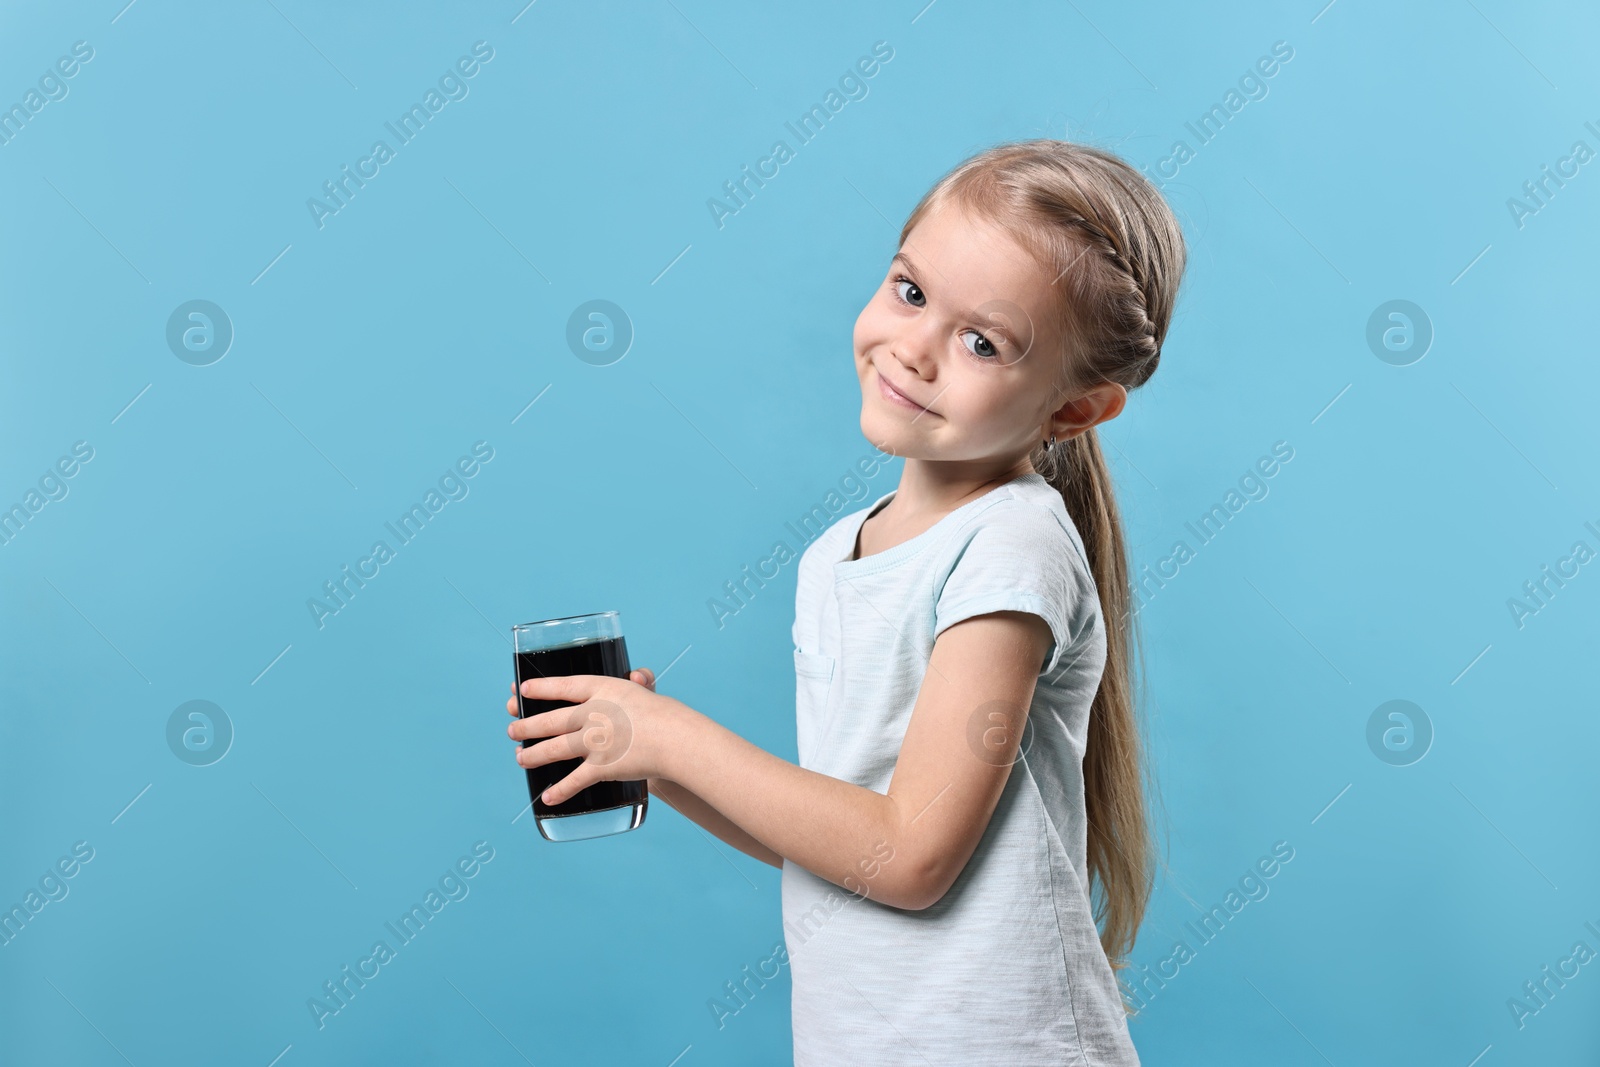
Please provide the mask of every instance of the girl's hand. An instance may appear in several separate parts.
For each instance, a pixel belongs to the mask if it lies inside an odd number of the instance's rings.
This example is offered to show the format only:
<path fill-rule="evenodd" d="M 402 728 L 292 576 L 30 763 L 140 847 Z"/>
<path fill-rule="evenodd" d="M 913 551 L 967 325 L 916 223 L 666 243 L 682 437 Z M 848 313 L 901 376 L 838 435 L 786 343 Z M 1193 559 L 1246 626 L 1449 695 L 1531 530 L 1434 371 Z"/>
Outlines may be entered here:
<path fill-rule="evenodd" d="M 575 705 L 519 719 L 508 726 L 508 736 L 517 741 L 544 738 L 537 744 L 517 749 L 516 759 L 524 769 L 575 758 L 584 762 L 540 796 L 546 804 L 557 805 L 599 781 L 628 781 L 664 777 L 663 769 L 679 734 L 677 730 L 691 710 L 678 701 L 655 693 L 653 672 L 638 669 L 626 680 L 607 676 L 587 675 L 529 679 L 520 685 L 523 699 L 568 701 Z M 515 694 L 508 702 L 508 713 L 518 714 Z"/>

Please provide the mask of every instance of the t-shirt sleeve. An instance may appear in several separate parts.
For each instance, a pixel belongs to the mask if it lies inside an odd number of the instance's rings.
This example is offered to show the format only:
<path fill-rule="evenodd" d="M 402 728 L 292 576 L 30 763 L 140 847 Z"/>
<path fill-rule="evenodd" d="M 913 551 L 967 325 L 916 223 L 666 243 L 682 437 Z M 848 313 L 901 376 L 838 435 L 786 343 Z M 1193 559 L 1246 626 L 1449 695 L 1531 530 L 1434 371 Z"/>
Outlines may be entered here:
<path fill-rule="evenodd" d="M 934 637 L 958 622 L 988 613 L 1009 610 L 1039 615 L 1049 627 L 1053 640 L 1041 672 L 1046 675 L 1058 669 L 1064 651 L 1072 647 L 1088 621 L 1088 613 L 1098 606 L 1095 590 L 1072 540 L 1051 515 L 1037 517 L 1023 508 L 993 507 L 982 516 L 981 522 L 962 547 L 936 598 Z"/>

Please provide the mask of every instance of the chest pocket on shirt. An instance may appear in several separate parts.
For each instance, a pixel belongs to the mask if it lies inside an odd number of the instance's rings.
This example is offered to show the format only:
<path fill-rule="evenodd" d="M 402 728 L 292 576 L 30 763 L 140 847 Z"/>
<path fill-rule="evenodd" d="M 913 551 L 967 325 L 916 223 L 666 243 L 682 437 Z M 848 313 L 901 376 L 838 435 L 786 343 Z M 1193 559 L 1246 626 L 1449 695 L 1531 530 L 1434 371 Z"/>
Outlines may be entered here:
<path fill-rule="evenodd" d="M 796 677 L 796 717 L 799 764 L 807 769 L 818 770 L 817 739 L 825 734 L 829 715 L 828 706 L 836 664 L 832 657 L 796 650 L 794 654 Z"/>
<path fill-rule="evenodd" d="M 835 660 L 831 657 L 795 650 L 794 656 L 797 685 L 797 700 L 800 711 L 818 715 L 825 709 L 835 668 Z"/>

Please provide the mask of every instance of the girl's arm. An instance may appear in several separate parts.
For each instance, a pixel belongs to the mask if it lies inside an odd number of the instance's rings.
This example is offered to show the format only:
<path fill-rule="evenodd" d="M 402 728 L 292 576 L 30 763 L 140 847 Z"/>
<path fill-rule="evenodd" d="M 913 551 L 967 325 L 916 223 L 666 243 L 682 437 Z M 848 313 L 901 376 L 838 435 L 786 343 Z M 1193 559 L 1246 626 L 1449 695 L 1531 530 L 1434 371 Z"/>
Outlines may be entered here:
<path fill-rule="evenodd" d="M 704 800 L 688 790 L 680 784 L 652 777 L 647 781 L 650 793 L 659 797 L 674 809 L 726 843 L 759 860 L 781 869 L 784 859 L 730 821 Z"/>
<path fill-rule="evenodd" d="M 1035 684 L 1052 636 L 1044 619 L 1030 613 L 1003 611 L 971 618 L 946 629 L 936 640 L 886 794 L 800 767 L 767 752 L 692 709 L 678 721 L 684 736 L 670 746 L 666 775 L 761 846 L 831 882 L 894 907 L 917 910 L 938 902 L 965 866 L 988 823 L 1012 768 Z M 718 834 L 742 849 L 737 839 Z"/>
<path fill-rule="evenodd" d="M 663 800 L 681 814 L 730 845 L 759 860 L 781 869 L 783 858 L 764 846 L 728 820 L 703 800 L 679 784 L 659 778 L 649 778 L 648 790 Z M 655 691 L 656 679 L 650 668 L 640 668 L 630 672 L 630 679 Z"/>

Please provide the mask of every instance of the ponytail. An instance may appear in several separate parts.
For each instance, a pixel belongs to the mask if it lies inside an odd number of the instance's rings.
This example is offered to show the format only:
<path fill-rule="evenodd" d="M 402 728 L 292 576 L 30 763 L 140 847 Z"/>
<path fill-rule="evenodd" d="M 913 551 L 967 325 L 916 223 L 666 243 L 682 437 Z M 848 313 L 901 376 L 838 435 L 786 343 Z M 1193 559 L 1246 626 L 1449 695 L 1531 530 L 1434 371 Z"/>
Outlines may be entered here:
<path fill-rule="evenodd" d="M 1082 771 L 1088 820 L 1086 858 L 1092 880 L 1102 889 L 1094 906 L 1095 921 L 1101 926 L 1101 942 L 1114 971 L 1125 966 L 1153 888 L 1152 843 L 1147 825 L 1143 788 L 1127 788 L 1128 782 L 1144 785 L 1131 656 L 1137 635 L 1126 551 L 1111 477 L 1094 427 L 1033 457 L 1035 469 L 1061 494 L 1068 513 L 1081 536 L 1099 598 L 1106 643 L 1106 665 L 1090 711 Z"/>

